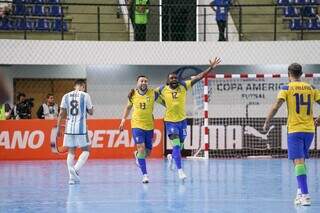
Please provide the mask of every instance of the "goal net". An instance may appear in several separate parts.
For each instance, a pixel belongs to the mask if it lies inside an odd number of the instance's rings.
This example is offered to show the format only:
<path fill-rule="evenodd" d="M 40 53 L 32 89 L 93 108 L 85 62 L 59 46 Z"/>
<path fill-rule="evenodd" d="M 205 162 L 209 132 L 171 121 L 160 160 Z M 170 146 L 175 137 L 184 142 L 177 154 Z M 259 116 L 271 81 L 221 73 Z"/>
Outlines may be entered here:
<path fill-rule="evenodd" d="M 286 74 L 277 75 L 249 74 L 240 74 L 226 75 L 207 76 L 204 81 L 200 82 L 193 86 L 193 97 L 194 111 L 191 128 L 193 129 L 193 140 L 198 140 L 199 147 L 191 152 L 191 158 L 241 158 L 245 157 L 262 158 L 267 158 L 271 157 L 278 158 L 287 156 L 287 133 L 286 120 L 287 114 L 285 105 L 281 107 L 277 114 L 272 120 L 268 131 L 264 132 L 262 128 L 268 112 L 272 105 L 275 101 L 281 86 L 288 83 L 288 78 Z M 320 157 L 320 137 L 317 129 L 315 138 L 310 149 L 311 157 Z M 303 81 L 309 82 L 317 88 L 320 88 L 320 80 L 318 74 L 308 74 L 303 76 Z M 318 116 L 319 112 L 319 107 L 314 105 L 314 116 Z"/>

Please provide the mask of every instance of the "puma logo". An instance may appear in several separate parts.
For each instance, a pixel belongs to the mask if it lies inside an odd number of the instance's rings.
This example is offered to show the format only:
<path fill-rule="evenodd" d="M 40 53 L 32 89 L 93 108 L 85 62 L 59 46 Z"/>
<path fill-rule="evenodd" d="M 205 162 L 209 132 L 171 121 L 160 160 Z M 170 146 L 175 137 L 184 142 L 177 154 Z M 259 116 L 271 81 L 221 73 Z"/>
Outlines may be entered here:
<path fill-rule="evenodd" d="M 268 136 L 270 132 L 275 126 L 273 125 L 271 126 L 270 127 L 266 134 L 263 134 L 261 133 L 253 127 L 249 126 L 245 126 L 245 129 L 244 134 L 251 135 L 255 136 L 256 137 L 262 138 L 263 140 L 267 140 Z"/>

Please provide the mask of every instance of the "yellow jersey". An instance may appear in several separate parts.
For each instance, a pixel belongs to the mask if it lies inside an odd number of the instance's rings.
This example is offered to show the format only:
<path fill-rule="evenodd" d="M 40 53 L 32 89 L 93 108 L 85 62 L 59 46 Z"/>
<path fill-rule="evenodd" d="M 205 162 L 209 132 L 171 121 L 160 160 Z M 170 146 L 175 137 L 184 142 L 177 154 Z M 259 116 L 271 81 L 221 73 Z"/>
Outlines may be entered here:
<path fill-rule="evenodd" d="M 191 80 L 187 80 L 189 81 L 181 81 L 176 89 L 171 89 L 168 84 L 159 88 L 158 87 L 158 91 L 162 100 L 164 100 L 166 109 L 164 119 L 164 121 L 174 122 L 178 122 L 183 120 L 186 119 L 186 112 L 185 108 L 186 102 L 187 90 L 191 88 Z"/>
<path fill-rule="evenodd" d="M 158 98 L 158 93 L 153 89 L 148 87 L 148 91 L 143 95 L 139 94 L 138 90 L 137 89 L 135 90 L 133 95 L 132 96 L 130 100 L 129 98 L 128 105 L 129 105 L 133 107 L 133 111 L 131 121 L 131 128 L 139 128 L 145 130 L 150 130 L 154 129 L 154 121 L 153 112 L 155 100 Z"/>
<path fill-rule="evenodd" d="M 287 103 L 288 120 L 287 118 L 288 133 L 299 132 L 315 132 L 315 127 L 313 117 L 313 105 L 315 102 L 320 100 L 320 95 L 319 90 L 315 89 L 309 84 L 305 82 L 290 82 L 288 85 L 282 86 L 281 90 L 280 90 L 277 98 L 285 100 Z"/>

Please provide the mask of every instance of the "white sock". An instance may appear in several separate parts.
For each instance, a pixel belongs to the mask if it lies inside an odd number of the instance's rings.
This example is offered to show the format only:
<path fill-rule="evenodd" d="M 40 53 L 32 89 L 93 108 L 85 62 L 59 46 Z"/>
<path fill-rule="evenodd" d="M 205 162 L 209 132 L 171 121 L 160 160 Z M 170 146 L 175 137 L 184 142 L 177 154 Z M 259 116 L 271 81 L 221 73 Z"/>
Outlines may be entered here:
<path fill-rule="evenodd" d="M 74 159 L 75 155 L 71 153 L 68 153 L 67 158 L 67 163 L 68 169 L 69 171 L 70 167 L 73 167 L 74 163 Z"/>
<path fill-rule="evenodd" d="M 83 151 L 79 157 L 77 162 L 74 167 L 77 173 L 80 169 L 81 169 L 87 160 L 89 156 L 89 152 L 87 151 Z"/>
<path fill-rule="evenodd" d="M 297 194 L 301 195 L 302 193 L 300 188 L 297 189 Z"/>

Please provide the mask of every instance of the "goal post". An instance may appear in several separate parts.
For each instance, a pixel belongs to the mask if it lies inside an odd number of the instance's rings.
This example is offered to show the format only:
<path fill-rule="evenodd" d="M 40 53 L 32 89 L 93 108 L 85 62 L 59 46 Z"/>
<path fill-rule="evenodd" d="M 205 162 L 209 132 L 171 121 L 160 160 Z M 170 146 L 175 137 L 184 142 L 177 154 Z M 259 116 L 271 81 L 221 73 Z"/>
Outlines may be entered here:
<path fill-rule="evenodd" d="M 282 86 L 288 83 L 288 74 L 216 74 L 214 75 L 206 76 L 203 80 L 194 85 L 192 90 L 193 98 L 193 117 L 192 121 L 193 129 L 200 130 L 193 133 L 199 142 L 199 148 L 191 150 L 191 156 L 186 157 L 196 159 L 223 158 L 273 158 L 286 157 L 287 153 L 287 144 L 286 120 L 287 114 L 285 105 L 282 107 L 272 121 L 269 129 L 266 133 L 261 130 L 266 116 L 271 106 L 275 101 L 278 93 Z M 320 88 L 320 74 L 316 73 L 309 73 L 302 76 L 303 81 L 308 82 L 318 88 Z M 320 142 L 316 143 L 319 137 L 316 136 L 311 147 L 311 156 L 318 157 L 320 152 Z M 319 107 L 315 105 L 313 111 L 316 117 L 319 113 Z"/>

